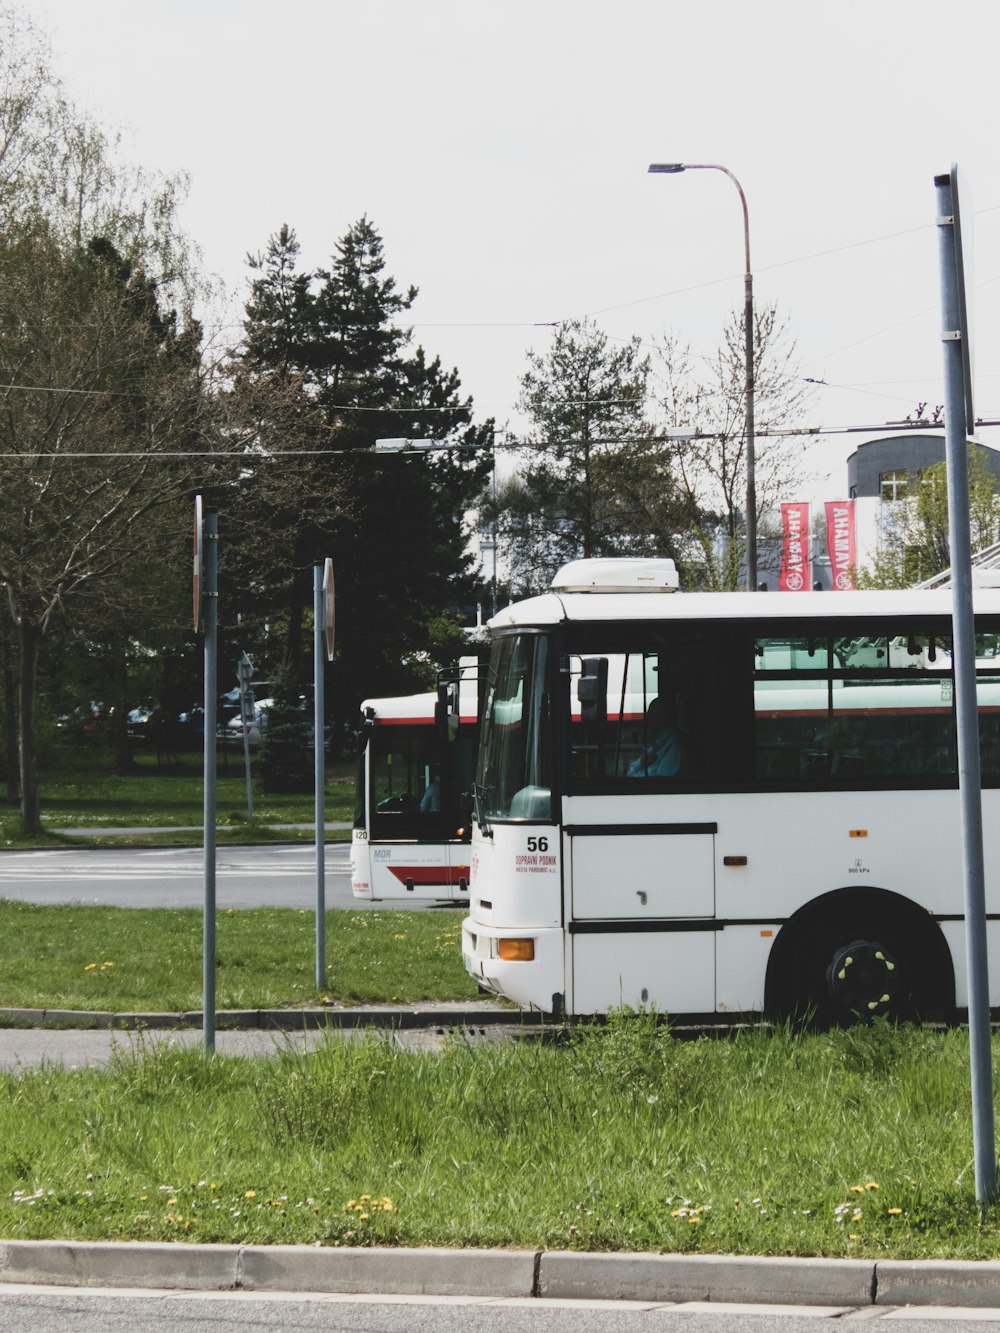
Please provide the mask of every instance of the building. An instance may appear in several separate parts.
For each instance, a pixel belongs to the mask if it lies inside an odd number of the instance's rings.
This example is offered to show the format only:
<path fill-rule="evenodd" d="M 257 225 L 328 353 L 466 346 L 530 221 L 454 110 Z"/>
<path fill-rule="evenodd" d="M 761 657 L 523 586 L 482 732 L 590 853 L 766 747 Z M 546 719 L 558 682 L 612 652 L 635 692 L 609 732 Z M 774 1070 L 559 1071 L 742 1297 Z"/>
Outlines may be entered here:
<path fill-rule="evenodd" d="M 922 473 L 929 467 L 945 461 L 945 435 L 921 434 L 915 432 L 870 440 L 859 446 L 847 461 L 847 495 L 851 499 L 876 498 L 886 504 L 912 493 Z M 981 454 L 1000 488 L 1000 452 L 976 443 L 973 448 Z"/>
<path fill-rule="evenodd" d="M 860 445 L 847 459 L 846 498 L 853 501 L 857 565 L 863 567 L 872 563 L 881 550 L 886 520 L 893 505 L 915 495 L 923 474 L 929 467 L 945 462 L 945 434 L 914 431 L 870 439 Z M 826 590 L 832 589 L 833 581 L 823 519 L 823 507 L 821 503 L 812 505 L 813 515 L 811 546 L 811 585 Z M 781 540 L 766 542 L 767 559 L 761 581 L 772 589 L 777 588 L 781 557 Z M 975 443 L 972 448 L 979 452 L 1000 490 L 1000 451 Z"/>

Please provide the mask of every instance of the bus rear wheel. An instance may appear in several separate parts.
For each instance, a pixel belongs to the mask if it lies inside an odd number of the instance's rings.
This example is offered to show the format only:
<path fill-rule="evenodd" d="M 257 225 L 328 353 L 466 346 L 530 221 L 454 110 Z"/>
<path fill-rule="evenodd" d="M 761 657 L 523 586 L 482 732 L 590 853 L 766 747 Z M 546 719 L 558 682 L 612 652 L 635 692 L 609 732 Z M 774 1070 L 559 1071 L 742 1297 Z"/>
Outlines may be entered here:
<path fill-rule="evenodd" d="M 952 1018 L 954 1005 L 954 973 L 945 938 L 931 917 L 908 900 L 886 892 L 858 893 L 846 891 L 818 900 L 788 920 L 776 940 L 768 968 L 767 1011 L 777 1019 L 805 1020 L 821 1028 L 869 1022 L 878 1017 L 894 1022 Z"/>
<path fill-rule="evenodd" d="M 826 971 L 827 996 L 836 1015 L 853 1016 L 864 1019 L 898 1014 L 905 997 L 905 983 L 893 953 L 878 940 L 858 939 L 836 949 Z"/>

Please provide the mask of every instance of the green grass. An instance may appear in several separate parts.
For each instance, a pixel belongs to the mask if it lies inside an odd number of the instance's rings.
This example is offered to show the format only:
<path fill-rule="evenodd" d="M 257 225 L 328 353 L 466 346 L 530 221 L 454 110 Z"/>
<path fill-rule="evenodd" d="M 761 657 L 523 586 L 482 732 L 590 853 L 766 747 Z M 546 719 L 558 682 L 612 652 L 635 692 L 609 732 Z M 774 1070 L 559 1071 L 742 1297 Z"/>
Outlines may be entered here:
<path fill-rule="evenodd" d="M 217 913 L 217 1008 L 249 1009 L 310 1005 L 323 1002 L 366 1003 L 472 999 L 478 990 L 462 967 L 459 942 L 460 916 L 455 912 L 331 911 L 326 916 L 327 986 L 321 994 L 315 987 L 315 914 L 291 909 L 265 908 Z M 0 1007 L 165 1012 L 202 1008 L 202 913 L 196 909 L 137 909 L 36 905 L 0 900 Z"/>
<path fill-rule="evenodd" d="M 794 1255 L 995 1258 L 1000 1248 L 1000 1210 L 991 1207 L 982 1220 L 973 1199 L 967 1034 L 887 1028 L 813 1036 L 758 1031 L 723 1040 L 678 1041 L 643 1016 L 617 1016 L 607 1027 L 577 1028 L 566 1043 L 451 1044 L 442 1055 L 406 1053 L 383 1036 L 329 1041 L 312 1056 L 287 1049 L 271 1061 L 231 1059 L 151 1044 L 121 1054 L 110 1071 L 42 1071 L 0 1078 L 0 1234 L 9 1237 L 175 1239 L 220 1242 L 514 1246 L 580 1249 Z"/>
<path fill-rule="evenodd" d="M 113 772 L 104 753 L 94 752 L 86 763 L 77 754 L 62 755 L 59 767 L 42 777 L 40 794 L 45 834 L 40 838 L 26 838 L 21 831 L 19 811 L 14 807 L 0 808 L 0 847 L 50 845 L 59 838 L 55 830 L 132 828 L 144 831 L 128 838 L 114 837 L 115 842 L 158 844 L 199 841 L 203 818 L 203 777 L 200 755 L 183 755 L 176 764 L 157 767 L 155 754 L 136 754 L 134 771 L 124 776 Z M 313 824 L 314 800 L 313 794 L 268 794 L 253 790 L 254 820 L 248 821 L 246 785 L 241 756 L 219 754 L 216 809 L 220 840 L 251 842 L 274 840 L 276 825 Z M 354 803 L 354 761 L 347 758 L 329 766 L 324 810 L 327 821 L 351 823 Z M 313 839 L 313 831 L 280 829 L 282 839 Z M 331 839 L 350 838 L 349 830 L 328 833 Z M 90 842 L 109 842 L 113 835 L 99 833 Z M 86 845 L 88 840 L 73 836 L 73 845 Z M 151 830 L 168 829 L 166 834 Z"/>

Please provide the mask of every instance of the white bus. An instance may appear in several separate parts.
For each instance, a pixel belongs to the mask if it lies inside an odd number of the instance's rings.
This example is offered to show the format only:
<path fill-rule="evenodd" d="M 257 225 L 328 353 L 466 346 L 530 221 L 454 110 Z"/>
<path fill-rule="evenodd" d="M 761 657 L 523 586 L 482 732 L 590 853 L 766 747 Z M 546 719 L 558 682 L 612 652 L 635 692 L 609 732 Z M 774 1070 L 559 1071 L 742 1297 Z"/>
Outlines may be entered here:
<path fill-rule="evenodd" d="M 549 593 L 507 608 L 494 618 L 475 789 L 470 912 L 463 924 L 464 965 L 481 986 L 530 1008 L 555 1014 L 593 1014 L 626 1004 L 699 1017 L 812 1013 L 823 1022 L 849 1021 L 855 1015 L 946 1017 L 967 1005 L 963 890 L 949 592 L 679 593 L 670 561 L 577 561 L 558 572 Z M 1000 1006 L 1000 591 L 975 593 L 992 1006 Z"/>
<path fill-rule="evenodd" d="M 471 792 L 478 731 L 478 657 L 462 658 L 454 671 L 444 673 L 437 693 L 365 700 L 362 706 L 362 726 L 351 855 L 352 891 L 356 898 L 376 901 L 388 899 L 466 901 L 469 895 L 469 848 L 471 828 Z"/>

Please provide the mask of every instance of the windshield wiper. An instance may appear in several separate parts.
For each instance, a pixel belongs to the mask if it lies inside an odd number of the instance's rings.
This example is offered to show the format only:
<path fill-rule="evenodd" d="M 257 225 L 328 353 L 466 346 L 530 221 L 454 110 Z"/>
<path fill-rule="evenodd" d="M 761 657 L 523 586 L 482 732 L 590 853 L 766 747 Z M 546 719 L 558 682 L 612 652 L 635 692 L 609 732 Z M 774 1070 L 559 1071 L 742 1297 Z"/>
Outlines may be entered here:
<path fill-rule="evenodd" d="M 485 836 L 493 836 L 484 809 L 483 799 L 487 790 L 473 782 L 471 792 L 473 803 L 474 818 L 481 833 Z"/>

